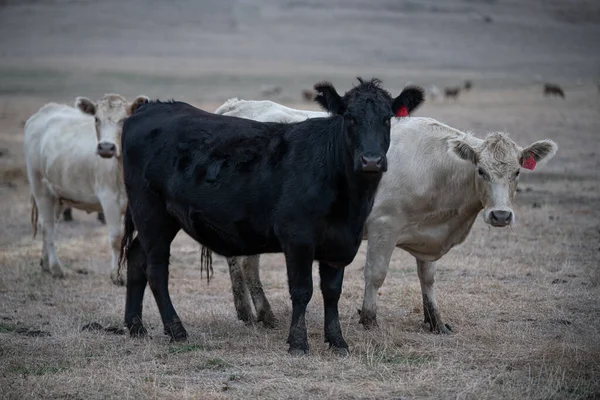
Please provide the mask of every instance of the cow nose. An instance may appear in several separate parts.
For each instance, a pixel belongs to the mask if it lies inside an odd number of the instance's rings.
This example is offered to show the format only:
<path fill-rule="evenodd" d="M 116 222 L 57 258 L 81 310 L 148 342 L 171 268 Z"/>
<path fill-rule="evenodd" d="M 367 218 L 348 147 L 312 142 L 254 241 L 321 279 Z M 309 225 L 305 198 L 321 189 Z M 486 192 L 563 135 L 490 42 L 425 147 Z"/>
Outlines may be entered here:
<path fill-rule="evenodd" d="M 381 172 L 383 165 L 383 157 L 379 156 L 366 156 L 362 155 L 361 158 L 361 166 L 363 172 Z"/>
<path fill-rule="evenodd" d="M 116 146 L 114 143 L 103 142 L 99 143 L 98 142 L 97 150 L 98 154 L 102 157 L 104 158 L 108 158 L 113 157 L 116 151 Z"/>
<path fill-rule="evenodd" d="M 511 211 L 499 210 L 495 210 L 490 212 L 490 220 L 492 225 L 497 227 L 501 227 L 509 225 L 512 219 L 512 213 Z"/>

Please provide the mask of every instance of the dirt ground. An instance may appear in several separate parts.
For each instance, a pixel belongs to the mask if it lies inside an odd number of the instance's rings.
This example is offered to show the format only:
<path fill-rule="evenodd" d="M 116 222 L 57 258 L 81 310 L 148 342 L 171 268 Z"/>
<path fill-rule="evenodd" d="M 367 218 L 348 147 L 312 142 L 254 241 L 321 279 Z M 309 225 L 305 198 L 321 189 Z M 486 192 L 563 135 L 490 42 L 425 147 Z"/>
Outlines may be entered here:
<path fill-rule="evenodd" d="M 359 1 L 323 6 L 308 1 L 284 2 L 293 12 L 275 2 L 210 2 L 209 12 L 197 13 L 198 24 L 186 9 L 192 2 L 178 4 L 151 2 L 144 8 L 135 0 L 110 19 L 106 16 L 113 2 L 58 1 L 24 2 L 0 1 L 0 321 L 0 398 L 239 399 L 375 398 L 380 399 L 600 399 L 600 94 L 595 84 L 599 72 L 600 7 L 592 1 L 562 2 L 465 1 L 377 2 L 368 7 Z M 279 321 L 276 329 L 245 325 L 236 319 L 226 261 L 218 256 L 214 258 L 215 275 L 209 286 L 199 272 L 199 246 L 182 232 L 173 244 L 170 287 L 174 304 L 191 337 L 186 344 L 168 344 L 154 300 L 148 291 L 144 305 L 150 340 L 133 340 L 119 331 L 82 331 L 83 326 L 96 321 L 104 327 L 122 328 L 126 289 L 112 285 L 109 278 L 109 254 L 105 227 L 91 215 L 74 211 L 75 222 L 59 224 L 57 247 L 69 275 L 57 281 L 40 269 L 41 239 L 32 239 L 29 198 L 22 148 L 24 121 L 48 101 L 72 102 L 78 94 L 96 98 L 107 92 L 181 99 L 212 111 L 229 96 L 259 99 L 264 85 L 280 85 L 283 91 L 271 99 L 294 107 L 316 109 L 314 104 L 301 102 L 300 91 L 321 79 L 331 79 L 343 92 L 357 74 L 380 76 L 390 90 L 399 91 L 408 80 L 424 85 L 460 84 L 465 77 L 473 80 L 475 87 L 455 100 L 429 100 L 415 115 L 428 116 L 481 137 L 491 131 L 506 131 L 522 147 L 542 138 L 553 138 L 560 147 L 554 160 L 522 175 L 515 206 L 517 223 L 509 229 L 487 227 L 480 216 L 467 240 L 439 261 L 436 285 L 441 312 L 456 333 L 451 336 L 433 335 L 423 323 L 420 289 L 414 259 L 400 249 L 395 252 L 378 303 L 379 329 L 366 332 L 358 322 L 357 309 L 361 307 L 366 242 L 346 272 L 339 318 L 352 355 L 344 360 L 330 354 L 323 342 L 323 306 L 317 288 L 308 309 L 307 322 L 311 352 L 307 358 L 290 358 L 285 344 L 291 310 L 282 255 L 263 255 L 261 273 L 266 292 Z M 310 32 L 312 24 L 334 24 L 342 17 L 366 24 L 363 12 L 382 29 L 333 30 L 324 38 Z M 567 99 L 543 97 L 535 73 L 562 83 Z M 392 52 L 377 51 L 378 39 L 393 36 Z M 400 48 L 408 42 L 416 57 L 402 59 Z M 66 21 L 60 14 L 67 8 L 81 17 Z M 481 15 L 495 16 L 486 32 Z M 417 22 L 428 28 L 417 36 Z M 260 26 L 266 21 L 275 24 L 270 30 Z M 247 47 L 238 40 L 248 37 Z"/>

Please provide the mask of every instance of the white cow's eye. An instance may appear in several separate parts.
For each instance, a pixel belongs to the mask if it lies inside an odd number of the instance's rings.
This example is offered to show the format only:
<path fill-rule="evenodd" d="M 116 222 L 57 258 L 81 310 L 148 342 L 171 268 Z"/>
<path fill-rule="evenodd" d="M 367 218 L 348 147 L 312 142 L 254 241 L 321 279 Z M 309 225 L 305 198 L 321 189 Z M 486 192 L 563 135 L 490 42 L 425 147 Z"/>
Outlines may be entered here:
<path fill-rule="evenodd" d="M 515 178 L 518 178 L 520 174 L 520 170 L 517 170 L 515 174 Z"/>
<path fill-rule="evenodd" d="M 481 168 L 478 168 L 478 171 L 477 171 L 479 175 L 479 176 L 483 177 L 487 176 L 486 175 L 485 171 Z"/>

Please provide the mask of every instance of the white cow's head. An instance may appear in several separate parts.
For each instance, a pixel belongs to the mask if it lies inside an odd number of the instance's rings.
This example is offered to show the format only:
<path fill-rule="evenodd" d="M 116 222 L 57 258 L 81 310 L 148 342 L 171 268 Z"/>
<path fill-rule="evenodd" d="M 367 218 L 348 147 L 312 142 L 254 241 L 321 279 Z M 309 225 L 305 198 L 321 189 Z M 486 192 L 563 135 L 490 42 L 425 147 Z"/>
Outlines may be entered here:
<path fill-rule="evenodd" d="M 75 103 L 76 108 L 87 114 L 91 115 L 95 117 L 95 126 L 98 143 L 97 146 L 97 154 L 103 158 L 120 157 L 120 147 L 123 121 L 130 115 L 141 105 L 149 101 L 148 97 L 144 96 L 137 97 L 132 103 L 128 103 L 125 98 L 117 94 L 107 94 L 96 103 L 85 97 L 77 97 Z"/>
<path fill-rule="evenodd" d="M 507 226 L 514 222 L 515 218 L 512 208 L 512 203 L 515 195 L 521 167 L 533 170 L 537 162 L 548 160 L 553 157 L 558 147 L 552 140 L 543 140 L 535 142 L 525 149 L 521 148 L 504 133 L 492 133 L 487 136 L 485 140 L 475 147 L 471 146 L 464 139 L 455 139 L 450 142 L 450 152 L 454 154 L 461 159 L 472 162 L 474 166 L 475 182 L 477 192 L 484 209 L 484 221 L 495 227 L 502 227 Z"/>

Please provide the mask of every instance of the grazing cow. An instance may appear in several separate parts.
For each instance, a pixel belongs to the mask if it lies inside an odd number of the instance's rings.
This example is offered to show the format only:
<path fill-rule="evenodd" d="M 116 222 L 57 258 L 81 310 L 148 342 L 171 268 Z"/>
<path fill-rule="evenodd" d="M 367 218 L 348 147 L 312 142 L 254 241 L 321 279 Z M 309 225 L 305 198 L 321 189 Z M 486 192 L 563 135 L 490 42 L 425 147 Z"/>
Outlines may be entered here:
<path fill-rule="evenodd" d="M 123 280 L 118 276 L 118 258 L 122 236 L 121 217 L 125 210 L 127 202 L 122 180 L 121 165 L 120 138 L 123 120 L 141 104 L 149 100 L 145 97 L 138 97 L 133 103 L 129 103 L 120 95 L 108 94 L 96 103 L 84 97 L 77 97 L 74 108 L 68 105 L 48 103 L 26 121 L 24 143 L 28 177 L 33 198 L 32 217 L 34 236 L 37 231 L 37 219 L 39 214 L 43 237 L 42 268 L 56 277 L 62 277 L 64 272 L 56 253 L 54 241 L 54 228 L 64 206 L 68 206 L 90 212 L 103 212 L 106 218 L 112 255 L 111 268 L 111 280 L 117 284 L 123 284 Z"/>
<path fill-rule="evenodd" d="M 64 222 L 68 222 L 73 221 L 72 211 L 72 207 L 66 207 L 62 213 Z M 104 224 L 106 223 L 104 215 L 102 212 L 98 212 L 97 216 L 97 220 Z"/>
<path fill-rule="evenodd" d="M 473 85 L 472 86 L 472 81 L 468 80 L 465 80 L 464 85 L 464 90 L 466 91 L 470 91 Z"/>
<path fill-rule="evenodd" d="M 397 247 L 406 250 L 416 258 L 423 299 L 425 319 L 432 331 L 450 333 L 450 327 L 442 322 L 434 292 L 435 263 L 454 246 L 465 240 L 479 212 L 483 209 L 484 221 L 494 227 L 508 226 L 516 220 L 512 205 L 521 168 L 533 169 L 537 162 L 550 159 L 556 151 L 557 145 L 549 140 L 537 141 L 523 150 L 505 134 L 494 133 L 481 140 L 429 118 L 400 119 L 392 125 L 391 144 L 388 153 L 388 172 L 383 176 L 375 198 L 374 206 L 366 222 L 365 230 L 368 246 L 365 270 L 365 291 L 360 321 L 367 329 L 376 325 L 376 307 L 377 293 L 385 278 L 393 250 Z M 246 321 L 251 321 L 252 311 L 246 292 L 250 293 L 256 308 L 258 318 L 270 327 L 275 319 L 263 291 L 258 272 L 259 259 L 255 256 L 228 259 L 236 309 L 240 318 Z M 230 100 L 227 114 L 264 120 L 252 107 L 277 121 L 278 115 L 284 116 L 288 122 L 293 116 L 292 109 L 273 103 L 237 101 L 237 106 Z M 297 121 L 306 119 L 305 111 L 297 110 Z"/>
<path fill-rule="evenodd" d="M 387 166 L 386 154 L 389 146 L 390 120 L 397 113 L 407 113 L 422 102 L 422 91 L 412 88 L 406 89 L 395 99 L 382 88 L 379 80 L 360 81 L 341 98 L 329 82 L 315 84 L 316 101 L 334 115 L 327 118 L 316 118 L 294 124 L 266 123 L 209 113 L 180 102 L 152 102 L 143 106 L 125 122 L 122 142 L 124 179 L 129 200 L 121 257 L 128 265 L 127 295 L 125 321 L 132 335 L 146 335 L 141 320 L 142 302 L 145 285 L 149 282 L 161 315 L 165 331 L 173 341 L 186 340 L 187 334 L 171 302 L 168 289 L 169 246 L 180 228 L 201 244 L 227 257 L 277 252 L 285 253 L 293 311 L 288 339 L 290 355 L 300 355 L 309 352 L 304 312 L 312 296 L 312 262 L 318 259 L 325 313 L 325 341 L 340 355 L 348 354 L 348 348 L 339 325 L 338 302 L 341 293 L 344 269 L 354 258 L 361 241 L 364 222 L 370 212 L 377 186 Z"/>
<path fill-rule="evenodd" d="M 460 87 L 447 87 L 445 88 L 444 89 L 444 94 L 445 98 L 450 99 L 448 98 L 453 98 L 456 100 L 457 100 L 461 90 Z"/>
<path fill-rule="evenodd" d="M 310 102 L 312 102 L 313 101 L 315 97 L 315 93 L 314 90 L 310 89 L 306 89 L 308 90 L 302 90 L 302 97 L 305 101 Z"/>
<path fill-rule="evenodd" d="M 435 85 L 430 85 L 426 90 L 426 95 L 433 101 L 437 100 L 437 98 L 441 96 L 441 92 L 439 88 Z"/>
<path fill-rule="evenodd" d="M 544 86 L 544 96 L 551 96 L 553 95 L 558 96 L 562 98 L 566 98 L 563 90 L 559 85 L 550 83 L 545 83 Z"/>

